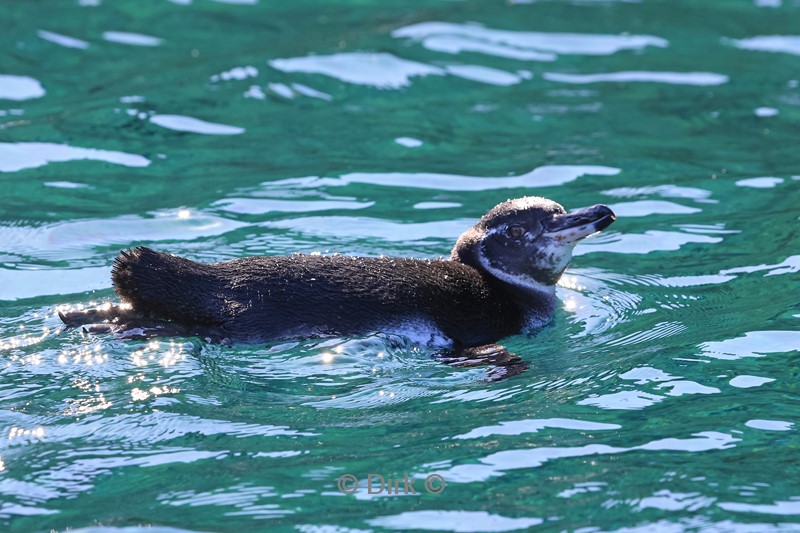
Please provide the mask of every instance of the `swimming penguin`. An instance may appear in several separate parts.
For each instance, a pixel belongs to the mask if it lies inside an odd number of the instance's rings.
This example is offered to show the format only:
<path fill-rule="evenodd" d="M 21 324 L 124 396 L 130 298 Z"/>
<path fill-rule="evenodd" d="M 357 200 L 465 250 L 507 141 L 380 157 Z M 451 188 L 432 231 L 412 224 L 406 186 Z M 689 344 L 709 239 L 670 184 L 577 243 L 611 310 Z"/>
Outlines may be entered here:
<path fill-rule="evenodd" d="M 302 255 L 249 257 L 208 264 L 141 247 L 121 252 L 114 263 L 112 277 L 114 288 L 125 304 L 59 315 L 67 326 L 106 323 L 100 329 L 156 334 L 197 335 L 218 340 L 256 342 L 325 335 L 359 335 L 377 332 L 392 333 L 414 338 L 426 344 L 449 347 L 469 353 L 465 358 L 486 356 L 490 359 L 501 353 L 490 344 L 501 338 L 547 322 L 556 309 L 555 285 L 572 259 L 572 250 L 578 241 L 609 226 L 616 217 L 606 205 L 596 205 L 567 213 L 560 204 L 541 197 L 524 197 L 500 203 L 458 238 L 449 259 L 416 259 L 408 258 Z"/>

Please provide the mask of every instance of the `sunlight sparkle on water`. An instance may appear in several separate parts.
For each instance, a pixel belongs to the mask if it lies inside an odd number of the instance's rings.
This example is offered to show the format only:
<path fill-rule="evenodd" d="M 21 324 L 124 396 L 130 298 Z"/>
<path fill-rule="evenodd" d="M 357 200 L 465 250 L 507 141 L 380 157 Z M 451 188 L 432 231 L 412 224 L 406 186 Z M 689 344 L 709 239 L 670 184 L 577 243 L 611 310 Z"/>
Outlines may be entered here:
<path fill-rule="evenodd" d="M 432 530 L 519 531 L 542 529 L 623 531 L 748 530 L 800 531 L 800 494 L 796 483 L 800 409 L 791 394 L 800 365 L 800 317 L 795 288 L 800 256 L 791 246 L 797 229 L 796 111 L 800 108 L 800 76 L 785 69 L 800 57 L 800 30 L 779 22 L 800 11 L 800 0 L 743 0 L 739 2 L 603 0 L 418 3 L 399 11 L 377 0 L 354 3 L 345 15 L 334 2 L 269 2 L 265 0 L 162 0 L 122 12 L 113 0 L 68 0 L 48 15 L 36 2 L 7 2 L 15 24 L 4 25 L 7 72 L 0 69 L 0 174 L 9 184 L 0 221 L 0 530 L 76 530 L 102 516 L 121 516 L 124 526 L 177 523 L 184 531 L 263 530 L 266 523 L 300 531 Z M 449 366 L 439 357 L 446 348 L 399 305 L 399 320 L 360 316 L 363 321 L 391 325 L 357 334 L 307 335 L 222 343 L 114 315 L 138 316 L 113 291 L 112 266 L 118 251 L 145 244 L 208 264 L 246 257 L 303 255 L 326 263 L 334 253 L 393 261 L 397 277 L 410 257 L 437 262 L 497 201 L 540 194 L 571 209 L 605 203 L 618 215 L 615 224 L 574 247 L 574 260 L 554 288 L 554 318 L 497 340 L 511 353 Z M 435 270 L 433 294 L 415 294 L 448 332 L 482 339 L 481 322 L 458 324 L 471 307 L 447 298 L 448 286 L 463 281 Z M 408 507 L 366 489 L 369 471 L 398 479 L 408 473 L 425 505 Z M 220 304 L 248 314 L 279 291 L 290 308 L 298 296 L 281 286 L 230 293 Z M 385 276 L 353 267 L 378 292 L 393 290 Z M 361 486 L 350 497 L 335 488 L 345 472 L 356 476 Z M 319 301 L 337 286 L 305 271 L 297 274 L 320 289 Z M 441 473 L 443 493 L 425 498 L 422 480 Z M 324 322 L 337 321 L 335 308 L 313 311 Z M 60 311 L 87 327 L 65 325 Z M 202 19 L 202 36 L 194 25 L 175 22 Z M 354 504 L 376 501 L 354 514 Z M 177 292 L 163 290 L 166 306 Z"/>
<path fill-rule="evenodd" d="M 17 427 L 11 427 L 9 430 L 9 434 L 8 439 L 12 440 L 16 438 L 26 437 L 30 437 L 43 438 L 45 432 L 44 428 L 40 426 L 34 429 L 25 429 Z"/>
<path fill-rule="evenodd" d="M 101 390 L 100 382 L 91 382 L 87 379 L 79 378 L 74 380 L 71 385 L 75 388 L 89 395 L 89 396 L 76 399 L 66 399 L 67 408 L 64 412 L 64 416 L 77 416 L 91 413 L 95 411 L 107 409 L 112 406 L 111 402 L 107 400 Z"/>
<path fill-rule="evenodd" d="M 150 341 L 146 347 L 133 351 L 130 356 L 133 364 L 138 367 L 145 366 L 150 362 L 156 361 L 161 366 L 166 369 L 186 360 L 186 355 L 183 350 L 183 346 L 174 342 L 169 342 L 169 348 L 156 360 L 157 354 L 160 348 L 160 343 L 156 341 Z"/>
<path fill-rule="evenodd" d="M 64 365 L 68 363 L 71 357 L 73 364 L 82 364 L 87 366 L 100 365 L 108 362 L 109 358 L 108 353 L 102 353 L 102 345 L 98 344 L 93 347 L 89 346 L 84 346 L 71 350 L 65 350 L 60 353 L 58 357 L 58 363 Z"/>
<path fill-rule="evenodd" d="M 140 401 L 148 399 L 151 395 L 155 397 L 165 394 L 175 394 L 180 392 L 180 388 L 176 387 L 165 387 L 153 386 L 148 391 L 138 388 L 131 389 L 131 397 L 133 401 Z"/>
<path fill-rule="evenodd" d="M 587 288 L 583 285 L 579 284 L 577 276 L 563 275 L 557 284 L 560 287 L 567 289 L 581 291 Z"/>

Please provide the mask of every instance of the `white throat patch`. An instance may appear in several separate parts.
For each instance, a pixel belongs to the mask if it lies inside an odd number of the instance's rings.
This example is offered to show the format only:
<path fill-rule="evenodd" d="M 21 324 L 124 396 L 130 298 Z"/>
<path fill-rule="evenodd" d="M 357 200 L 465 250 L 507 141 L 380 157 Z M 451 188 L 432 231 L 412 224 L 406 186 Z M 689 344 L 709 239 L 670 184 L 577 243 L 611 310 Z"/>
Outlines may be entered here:
<path fill-rule="evenodd" d="M 520 287 L 549 296 L 555 296 L 555 286 L 549 286 L 537 281 L 531 277 L 526 275 L 512 275 L 493 267 L 485 257 L 480 249 L 478 249 L 478 257 L 479 261 L 485 270 L 497 278 L 509 284 Z"/>

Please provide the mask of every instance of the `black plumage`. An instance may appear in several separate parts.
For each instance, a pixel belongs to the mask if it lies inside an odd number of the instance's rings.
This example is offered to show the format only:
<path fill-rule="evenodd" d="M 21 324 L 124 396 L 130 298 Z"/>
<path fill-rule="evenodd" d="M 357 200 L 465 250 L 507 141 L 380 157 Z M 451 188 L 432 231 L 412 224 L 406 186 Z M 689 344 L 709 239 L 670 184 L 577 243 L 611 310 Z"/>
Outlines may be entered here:
<path fill-rule="evenodd" d="M 140 247 L 120 254 L 115 263 L 112 276 L 116 292 L 135 309 L 151 316 L 186 324 L 206 326 L 235 340 L 254 341 L 332 334 L 363 334 L 372 332 L 417 329 L 424 333 L 433 326 L 459 345 L 472 346 L 492 341 L 521 329 L 523 316 L 520 308 L 501 283 L 492 280 L 474 268 L 452 260 L 303 255 L 250 257 L 209 264 L 205 264 Z"/>

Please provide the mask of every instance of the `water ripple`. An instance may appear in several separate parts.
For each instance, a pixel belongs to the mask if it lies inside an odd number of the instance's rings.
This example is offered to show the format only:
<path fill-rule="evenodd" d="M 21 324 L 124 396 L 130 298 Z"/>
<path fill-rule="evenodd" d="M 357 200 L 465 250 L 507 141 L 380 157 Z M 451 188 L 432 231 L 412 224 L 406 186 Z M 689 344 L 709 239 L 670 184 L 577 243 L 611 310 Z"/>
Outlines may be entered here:
<path fill-rule="evenodd" d="M 240 127 L 210 122 L 192 117 L 177 115 L 154 115 L 149 118 L 149 121 L 157 125 L 174 131 L 196 133 L 208 135 L 236 135 L 244 133 L 245 129 Z"/>
<path fill-rule="evenodd" d="M 711 86 L 721 85 L 729 81 L 728 76 L 709 72 L 664 72 L 642 71 L 628 71 L 624 72 L 617 72 L 593 74 L 572 74 L 549 72 L 543 74 L 545 80 L 573 84 L 585 84 L 605 82 L 624 83 L 634 83 L 643 82 L 682 85 Z"/>
<path fill-rule="evenodd" d="M 563 429 L 582 431 L 596 431 L 620 429 L 622 426 L 615 424 L 600 423 L 588 421 L 559 418 L 551 418 L 549 419 L 532 419 L 500 422 L 498 425 L 476 428 L 464 434 L 453 436 L 452 439 L 470 439 L 501 435 L 520 435 L 528 433 L 536 433 L 546 428 Z"/>
<path fill-rule="evenodd" d="M 20 170 L 40 167 L 52 162 L 61 162 L 79 160 L 93 160 L 131 167 L 144 167 L 150 165 L 150 160 L 142 156 L 123 152 L 88 148 L 75 147 L 63 144 L 32 142 L 20 142 L 12 143 L 0 142 L 0 172 L 15 172 Z"/>
<path fill-rule="evenodd" d="M 86 49 L 89 47 L 89 43 L 80 39 L 44 30 L 40 30 L 36 32 L 40 38 L 61 46 L 68 48 L 82 49 Z"/>
<path fill-rule="evenodd" d="M 129 32 L 111 31 L 107 31 L 102 34 L 104 40 L 120 44 L 144 47 L 153 47 L 161 45 L 164 41 L 163 39 L 148 35 Z"/>
<path fill-rule="evenodd" d="M 612 167 L 592 165 L 548 165 L 539 167 L 518 176 L 504 177 L 486 177 L 431 173 L 402 173 L 398 172 L 366 173 L 361 172 L 344 174 L 339 177 L 313 177 L 292 178 L 261 184 L 267 188 L 278 188 L 299 187 L 304 188 L 345 186 L 352 184 L 366 184 L 390 187 L 398 187 L 424 189 L 434 189 L 440 191 L 485 191 L 505 189 L 526 188 L 555 187 L 572 182 L 583 176 L 613 176 L 620 173 L 621 169 Z"/>
<path fill-rule="evenodd" d="M 441 22 L 424 22 L 396 29 L 392 34 L 394 37 L 411 39 L 422 42 L 423 46 L 432 50 L 451 53 L 466 51 L 477 52 L 523 60 L 550 61 L 556 58 L 557 54 L 610 55 L 623 50 L 640 50 L 648 46 L 667 47 L 669 43 L 663 38 L 646 35 L 615 35 L 510 31 L 487 28 L 477 24 L 461 24 Z"/>
<path fill-rule="evenodd" d="M 383 516 L 367 520 L 370 525 L 389 529 L 412 530 L 475 532 L 498 532 L 515 531 L 540 525 L 545 521 L 540 518 L 512 518 L 490 513 L 483 511 L 458 511 L 436 510 L 425 510 L 423 511 L 409 511 L 394 515 Z"/>
<path fill-rule="evenodd" d="M 769 35 L 767 36 L 757 36 L 738 40 L 734 39 L 722 39 L 723 44 L 728 44 L 737 48 L 746 50 L 779 53 L 785 53 L 795 55 L 800 55 L 800 36 L 776 35 Z"/>
<path fill-rule="evenodd" d="M 412 77 L 432 75 L 442 75 L 446 72 L 441 68 L 417 62 L 402 59 L 387 53 L 376 53 L 355 52 L 337 54 L 326 56 L 313 56 L 272 60 L 268 63 L 275 69 L 285 72 L 295 72 L 321 74 L 349 83 L 387 89 L 397 89 L 408 86 Z"/>
<path fill-rule="evenodd" d="M 694 235 L 680 232 L 656 230 L 650 230 L 640 234 L 625 234 L 614 232 L 605 233 L 583 244 L 575 249 L 573 255 L 578 256 L 598 252 L 625 254 L 648 254 L 654 252 L 679 250 L 683 246 L 690 243 L 709 244 L 714 244 L 722 242 L 722 238 L 703 235 Z"/>
<path fill-rule="evenodd" d="M 595 455 L 618 454 L 635 451 L 669 451 L 695 453 L 733 448 L 740 439 L 728 434 L 712 431 L 705 431 L 693 434 L 691 438 L 667 438 L 651 441 L 641 445 L 629 447 L 619 447 L 602 444 L 590 444 L 578 447 L 540 447 L 527 449 L 507 450 L 493 453 L 479 459 L 479 464 L 457 465 L 447 470 L 431 472 L 442 475 L 449 483 L 464 483 L 485 482 L 494 477 L 504 476 L 507 471 L 513 470 L 537 468 L 548 462 L 558 459 L 576 457 L 586 457 Z"/>

